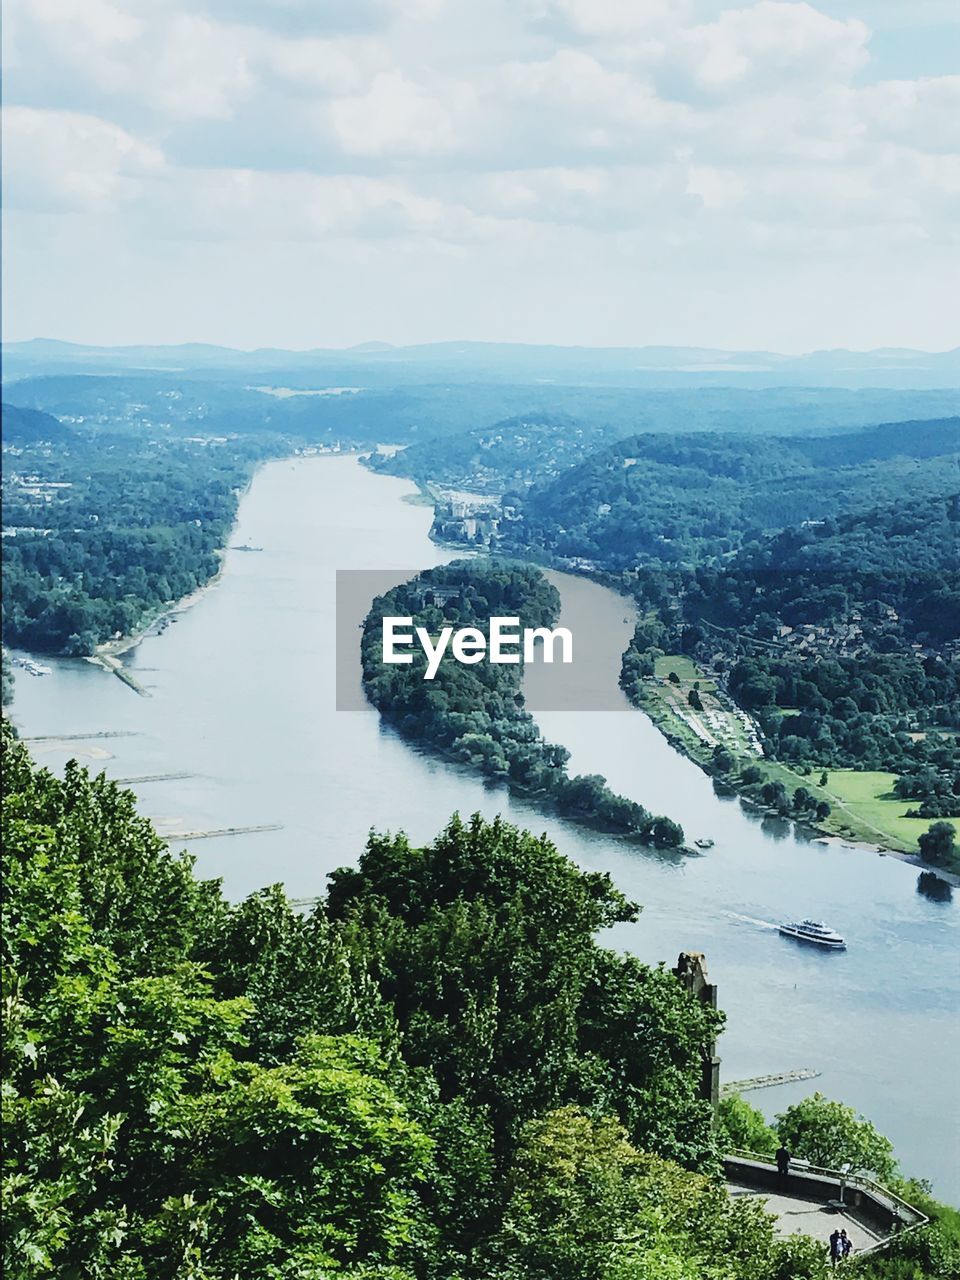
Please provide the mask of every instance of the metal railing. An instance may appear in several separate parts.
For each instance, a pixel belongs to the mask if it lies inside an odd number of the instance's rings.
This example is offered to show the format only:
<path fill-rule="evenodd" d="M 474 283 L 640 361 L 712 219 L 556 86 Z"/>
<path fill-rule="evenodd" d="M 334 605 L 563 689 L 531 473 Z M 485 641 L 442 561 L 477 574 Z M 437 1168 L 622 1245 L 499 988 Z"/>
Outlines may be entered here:
<path fill-rule="evenodd" d="M 791 1157 L 791 1172 L 825 1178 L 837 1183 L 841 1194 L 839 1203 L 843 1205 L 843 1191 L 849 1187 L 856 1187 L 875 1199 L 887 1202 L 893 1209 L 897 1219 L 902 1222 L 909 1221 L 909 1225 L 904 1225 L 900 1230 L 894 1231 L 866 1248 L 858 1251 L 858 1256 L 865 1256 L 885 1248 L 893 1241 L 928 1224 L 929 1218 L 894 1192 L 865 1173 L 824 1168 L 799 1158 Z M 749 1161 L 773 1170 L 777 1169 L 776 1161 L 768 1155 L 740 1149 L 732 1149 L 725 1154 L 725 1158 Z"/>

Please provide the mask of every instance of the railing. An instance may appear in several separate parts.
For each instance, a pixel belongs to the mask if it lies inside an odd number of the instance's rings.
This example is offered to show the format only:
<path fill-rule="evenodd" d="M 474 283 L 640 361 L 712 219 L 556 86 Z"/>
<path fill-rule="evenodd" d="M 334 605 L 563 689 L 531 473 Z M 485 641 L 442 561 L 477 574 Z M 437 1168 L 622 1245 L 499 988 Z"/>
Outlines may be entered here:
<path fill-rule="evenodd" d="M 843 1205 L 843 1193 L 848 1188 L 857 1188 L 873 1201 L 891 1206 L 894 1220 L 905 1224 L 898 1230 L 893 1230 L 874 1244 L 858 1251 L 858 1256 L 865 1256 L 887 1247 L 892 1241 L 925 1226 L 930 1219 L 895 1193 L 864 1173 L 823 1168 L 804 1160 L 792 1157 L 790 1163 L 791 1172 L 825 1179 L 836 1183 L 840 1192 L 839 1204 Z M 777 1169 L 776 1161 L 768 1155 L 740 1149 L 731 1149 L 724 1158 L 752 1162 L 773 1170 Z"/>

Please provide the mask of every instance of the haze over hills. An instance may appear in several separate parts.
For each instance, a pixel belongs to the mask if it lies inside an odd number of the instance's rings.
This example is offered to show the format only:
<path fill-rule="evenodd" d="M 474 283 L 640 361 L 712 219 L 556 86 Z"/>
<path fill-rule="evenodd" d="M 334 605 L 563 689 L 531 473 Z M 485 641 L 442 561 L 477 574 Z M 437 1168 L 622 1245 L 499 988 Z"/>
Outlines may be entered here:
<path fill-rule="evenodd" d="M 960 348 L 939 352 L 886 348 L 866 352 L 827 350 L 792 356 L 766 351 L 734 351 L 712 348 L 663 346 L 599 348 L 454 341 L 396 347 L 376 341 L 345 349 L 316 349 L 301 351 L 266 348 L 248 351 L 201 343 L 99 347 L 45 339 L 3 344 L 4 378 L 9 381 L 37 374 L 146 372 L 213 373 L 228 378 L 289 373 L 302 385 L 304 376 L 344 382 L 362 381 L 364 385 L 478 380 L 585 383 L 650 386 L 735 383 L 742 386 L 812 385 L 937 388 L 960 383 Z"/>

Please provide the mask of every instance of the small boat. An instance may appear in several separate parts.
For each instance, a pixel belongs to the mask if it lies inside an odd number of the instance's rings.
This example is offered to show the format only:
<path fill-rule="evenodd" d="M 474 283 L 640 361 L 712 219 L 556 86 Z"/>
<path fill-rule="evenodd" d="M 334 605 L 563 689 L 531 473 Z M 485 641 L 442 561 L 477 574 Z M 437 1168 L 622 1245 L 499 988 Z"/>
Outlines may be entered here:
<path fill-rule="evenodd" d="M 694 844 L 701 849 L 709 849 L 714 847 L 714 840 L 709 838 L 694 839 Z"/>
<path fill-rule="evenodd" d="M 14 663 L 20 668 L 24 670 L 31 675 L 39 677 L 48 675 L 52 673 L 52 668 L 46 665 L 37 662 L 30 658 L 17 658 Z"/>
<path fill-rule="evenodd" d="M 784 936 L 832 949 L 845 949 L 846 944 L 841 936 L 822 923 L 806 919 L 798 923 L 784 923 L 779 926 L 779 933 Z"/>

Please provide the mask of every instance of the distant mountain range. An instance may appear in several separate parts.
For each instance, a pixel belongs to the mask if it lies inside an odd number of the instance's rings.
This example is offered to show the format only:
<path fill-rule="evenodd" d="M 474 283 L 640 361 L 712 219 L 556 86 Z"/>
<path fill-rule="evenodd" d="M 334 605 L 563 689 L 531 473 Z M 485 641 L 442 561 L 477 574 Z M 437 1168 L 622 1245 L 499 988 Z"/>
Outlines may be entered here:
<path fill-rule="evenodd" d="M 600 348 L 455 341 L 397 347 L 373 341 L 350 348 L 297 351 L 269 348 L 247 351 L 206 344 L 100 347 L 43 339 L 2 344 L 5 381 L 43 374 L 160 372 L 249 379 L 294 375 L 293 386 L 355 383 L 366 386 L 452 381 L 475 381 L 655 386 L 696 384 L 915 387 L 960 386 L 960 348 L 934 353 L 910 349 L 884 348 L 866 352 L 827 349 L 793 357 L 768 351 L 732 351 L 712 348 L 660 346 Z"/>

